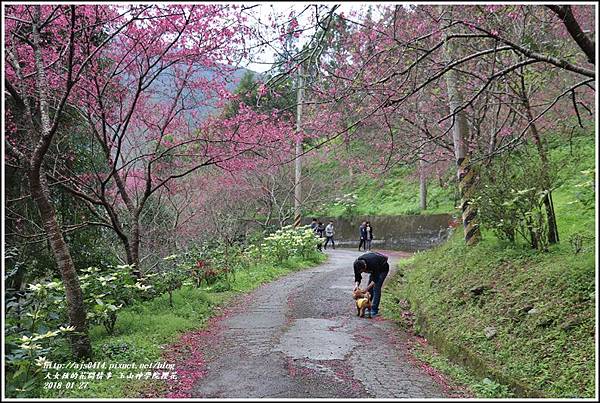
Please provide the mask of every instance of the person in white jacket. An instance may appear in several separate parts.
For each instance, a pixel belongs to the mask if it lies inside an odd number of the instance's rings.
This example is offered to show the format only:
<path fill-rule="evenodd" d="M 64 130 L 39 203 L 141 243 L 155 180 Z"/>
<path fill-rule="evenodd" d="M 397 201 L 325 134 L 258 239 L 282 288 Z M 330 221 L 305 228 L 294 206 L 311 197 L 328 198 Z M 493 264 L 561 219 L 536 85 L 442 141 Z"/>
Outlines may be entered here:
<path fill-rule="evenodd" d="M 330 241 L 331 241 L 333 249 L 335 249 L 334 235 L 335 233 L 333 223 L 334 222 L 330 220 L 328 225 L 326 226 L 325 231 L 326 240 L 324 245 L 324 249 L 326 249 L 329 242 Z"/>

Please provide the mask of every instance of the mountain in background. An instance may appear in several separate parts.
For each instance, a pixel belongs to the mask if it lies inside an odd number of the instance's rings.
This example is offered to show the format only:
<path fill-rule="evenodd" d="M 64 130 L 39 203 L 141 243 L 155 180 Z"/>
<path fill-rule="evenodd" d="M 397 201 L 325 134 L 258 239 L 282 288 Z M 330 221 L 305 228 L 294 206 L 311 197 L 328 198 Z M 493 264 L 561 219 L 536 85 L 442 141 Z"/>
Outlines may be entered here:
<path fill-rule="evenodd" d="M 166 96 L 161 96 L 161 88 L 166 89 L 165 94 L 171 94 L 169 88 L 174 86 L 173 77 L 170 70 L 165 70 L 156 80 L 153 85 L 156 92 L 154 99 L 157 103 L 170 101 L 170 97 Z M 226 90 L 233 92 L 237 87 L 239 82 L 244 75 L 249 72 L 253 73 L 255 79 L 261 78 L 263 74 L 241 67 L 235 69 L 227 79 Z M 209 100 L 206 106 L 197 109 L 201 118 L 209 117 L 209 114 L 218 112 L 216 106 L 216 99 Z M 194 78 L 209 79 L 213 79 L 218 73 L 210 69 L 206 69 L 199 68 L 194 74 Z M 197 97 L 201 101 L 206 100 L 206 95 L 200 91 L 191 89 L 184 89 L 183 94 L 184 98 L 191 96 Z M 233 68 L 230 65 L 225 68 Z"/>

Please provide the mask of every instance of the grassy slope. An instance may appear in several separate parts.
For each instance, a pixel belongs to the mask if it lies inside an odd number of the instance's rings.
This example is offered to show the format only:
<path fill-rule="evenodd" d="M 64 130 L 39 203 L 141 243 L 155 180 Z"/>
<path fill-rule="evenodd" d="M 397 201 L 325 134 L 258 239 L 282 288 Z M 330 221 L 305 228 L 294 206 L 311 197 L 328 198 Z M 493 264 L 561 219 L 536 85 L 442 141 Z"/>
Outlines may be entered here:
<path fill-rule="evenodd" d="M 359 196 L 357 203 L 357 209 L 360 215 L 397 215 L 420 214 L 419 207 L 419 185 L 418 181 L 407 179 L 405 174 L 400 171 L 392 174 L 390 178 L 386 180 L 383 186 L 377 186 L 373 181 L 365 180 L 360 183 L 356 192 Z M 427 196 L 428 208 L 421 213 L 426 214 L 445 213 L 453 210 L 454 205 L 453 200 L 453 187 L 449 186 L 442 189 L 436 181 L 430 180 L 428 183 Z"/>
<path fill-rule="evenodd" d="M 186 331 L 202 328 L 209 318 L 218 315 L 218 307 L 223 306 L 235 296 L 253 289 L 264 283 L 268 282 L 297 270 L 313 266 L 325 260 L 326 255 L 319 255 L 313 260 L 292 259 L 278 268 L 268 265 L 259 265 L 236 273 L 232 291 L 215 293 L 206 288 L 184 287 L 174 293 L 174 308 L 169 306 L 168 295 L 164 295 L 151 301 L 140 303 L 125 309 L 119 313 L 114 336 L 107 335 L 103 327 L 96 326 L 91 329 L 90 334 L 94 351 L 94 361 L 106 362 L 107 367 L 111 363 L 129 363 L 146 364 L 161 361 L 162 347 L 177 340 L 179 335 Z M 81 390 L 46 390 L 42 397 L 49 398 L 56 397 L 75 398 L 115 398 L 138 397 L 141 391 L 151 385 L 152 381 L 135 381 L 119 378 L 120 370 L 111 370 L 113 374 L 112 380 L 90 381 L 89 388 Z"/>
<path fill-rule="evenodd" d="M 490 366 L 531 388 L 553 397 L 593 397 L 595 388 L 595 288 L 594 241 L 588 241 L 585 251 L 575 254 L 569 242 L 569 236 L 582 231 L 593 235 L 595 226 L 594 210 L 584 210 L 579 203 L 574 203 L 578 189 L 575 185 L 583 181 L 580 171 L 594 167 L 594 139 L 581 137 L 573 140 L 573 152 L 579 159 L 571 158 L 568 145 L 557 145 L 552 151 L 553 158 L 564 161 L 561 177 L 565 182 L 553 193 L 561 241 L 547 253 L 539 254 L 524 247 L 502 243 L 490 233 L 484 233 L 484 239 L 477 247 L 464 247 L 459 230 L 445 245 L 433 250 L 416 254 L 412 259 L 401 262 L 401 271 L 405 272 L 404 280 L 398 275 L 391 284 L 392 290 L 383 303 L 397 316 L 397 299 L 407 299 L 414 309 L 427 318 L 428 326 L 452 342 L 473 351 Z M 473 298 L 469 289 L 482 285 L 490 287 L 480 298 Z M 485 337 L 484 328 L 494 325 L 498 334 L 490 340 Z M 506 395 L 506 390 L 501 388 L 495 393 L 499 396 Z M 526 311 L 533 307 L 538 312 L 530 314 Z"/>
<path fill-rule="evenodd" d="M 421 212 L 419 208 L 419 184 L 417 179 L 411 177 L 406 168 L 398 168 L 389 173 L 382 181 L 376 181 L 365 175 L 356 175 L 347 186 L 345 193 L 352 193 L 356 195 L 356 205 L 352 213 L 357 216 L 370 215 L 402 215 L 446 213 L 454 210 L 454 186 L 450 184 L 442 188 L 437 180 L 429 180 L 427 191 L 428 206 L 427 210 Z M 344 206 L 329 203 L 317 212 L 311 212 L 306 215 L 342 217 L 346 214 Z M 327 169 L 336 169 L 329 166 Z"/>

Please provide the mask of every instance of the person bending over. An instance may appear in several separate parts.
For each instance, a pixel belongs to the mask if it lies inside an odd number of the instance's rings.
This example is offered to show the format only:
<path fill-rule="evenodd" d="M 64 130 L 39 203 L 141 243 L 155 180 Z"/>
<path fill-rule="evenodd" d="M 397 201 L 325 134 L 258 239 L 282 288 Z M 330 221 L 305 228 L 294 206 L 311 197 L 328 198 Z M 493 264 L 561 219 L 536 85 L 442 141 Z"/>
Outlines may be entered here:
<path fill-rule="evenodd" d="M 354 291 L 358 289 L 362 280 L 362 273 L 370 273 L 368 285 L 365 290 L 371 293 L 372 297 L 372 305 L 370 314 L 372 318 L 377 315 L 380 301 L 383 283 L 389 271 L 388 257 L 382 254 L 375 252 L 367 252 L 358 257 L 354 263 L 355 284 L 353 290 Z"/>

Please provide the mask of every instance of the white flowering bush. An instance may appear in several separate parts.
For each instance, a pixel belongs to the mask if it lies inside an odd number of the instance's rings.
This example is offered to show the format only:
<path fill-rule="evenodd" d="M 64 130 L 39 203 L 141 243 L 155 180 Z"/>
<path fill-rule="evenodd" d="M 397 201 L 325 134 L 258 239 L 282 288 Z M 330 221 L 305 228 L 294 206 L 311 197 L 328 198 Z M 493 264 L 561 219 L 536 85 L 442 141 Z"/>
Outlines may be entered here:
<path fill-rule="evenodd" d="M 75 328 L 68 325 L 69 321 L 66 309 L 64 285 L 58 280 L 51 280 L 27 285 L 24 291 L 14 292 L 6 299 L 5 322 L 7 376 L 10 380 L 9 385 L 19 385 L 18 389 L 10 390 L 10 396 L 26 396 L 28 392 L 38 384 L 40 369 L 56 352 L 61 344 L 65 345 L 67 336 L 74 332 Z M 102 325 L 109 334 L 113 334 L 119 310 L 124 306 L 130 304 L 148 292 L 153 287 L 133 279 L 131 266 L 123 265 L 102 270 L 96 267 L 91 267 L 83 270 L 79 278 L 84 297 L 89 323 Z"/>
<path fill-rule="evenodd" d="M 44 333 L 40 333 L 32 332 L 30 336 L 24 335 L 19 338 L 13 337 L 7 337 L 6 346 L 11 346 L 10 353 L 6 354 L 5 359 L 10 381 L 7 384 L 7 388 L 14 388 L 14 390 L 8 390 L 9 394 L 18 397 L 23 396 L 27 396 L 29 391 L 35 387 L 36 383 L 41 378 L 42 368 L 52 363 L 45 358 L 56 346 L 61 341 L 69 334 L 74 332 L 76 328 L 69 326 L 61 326 L 56 330 L 49 330 Z M 19 385 L 18 389 L 13 385 Z"/>
<path fill-rule="evenodd" d="M 151 292 L 153 296 L 158 296 L 168 292 L 170 306 L 173 307 L 173 292 L 181 288 L 187 280 L 191 280 L 191 275 L 192 265 L 186 261 L 185 256 L 176 254 L 172 254 L 163 258 L 161 264 L 156 265 L 152 272 L 146 273 L 145 278 L 149 284 L 140 286 L 148 291 L 152 288 Z"/>
<path fill-rule="evenodd" d="M 251 248 L 248 252 L 272 261 L 280 263 L 294 256 L 299 256 L 307 258 L 312 254 L 316 253 L 317 247 L 319 241 L 309 226 L 294 228 L 290 225 L 278 230 L 266 237 L 263 242 L 258 246 Z"/>
<path fill-rule="evenodd" d="M 357 212 L 357 202 L 358 196 L 353 193 L 348 193 L 340 197 L 336 197 L 331 205 L 335 206 L 339 206 L 343 208 L 342 215 L 344 217 L 352 217 L 356 216 Z"/>
<path fill-rule="evenodd" d="M 49 355 L 61 344 L 66 343 L 66 337 L 76 329 L 65 324 L 67 320 L 64 308 L 64 288 L 58 280 L 34 284 L 28 284 L 25 290 L 14 294 L 6 300 L 5 325 L 5 355 L 7 387 L 7 395 L 16 397 L 25 396 L 35 387 L 40 378 L 41 370 Z"/>
<path fill-rule="evenodd" d="M 252 263 L 262 261 L 265 256 L 263 248 L 267 245 L 263 243 L 264 244 L 251 244 L 244 250 L 243 257 L 246 267 L 249 267 Z"/>
<path fill-rule="evenodd" d="M 80 278 L 81 287 L 84 293 L 84 299 L 88 308 L 87 319 L 92 323 L 103 325 L 108 334 L 113 334 L 119 310 L 124 306 L 128 305 L 146 293 L 153 286 L 135 280 L 131 273 L 133 272 L 131 265 L 119 265 L 109 272 L 103 271 L 96 267 L 92 267 L 82 270 L 83 274 Z"/>

